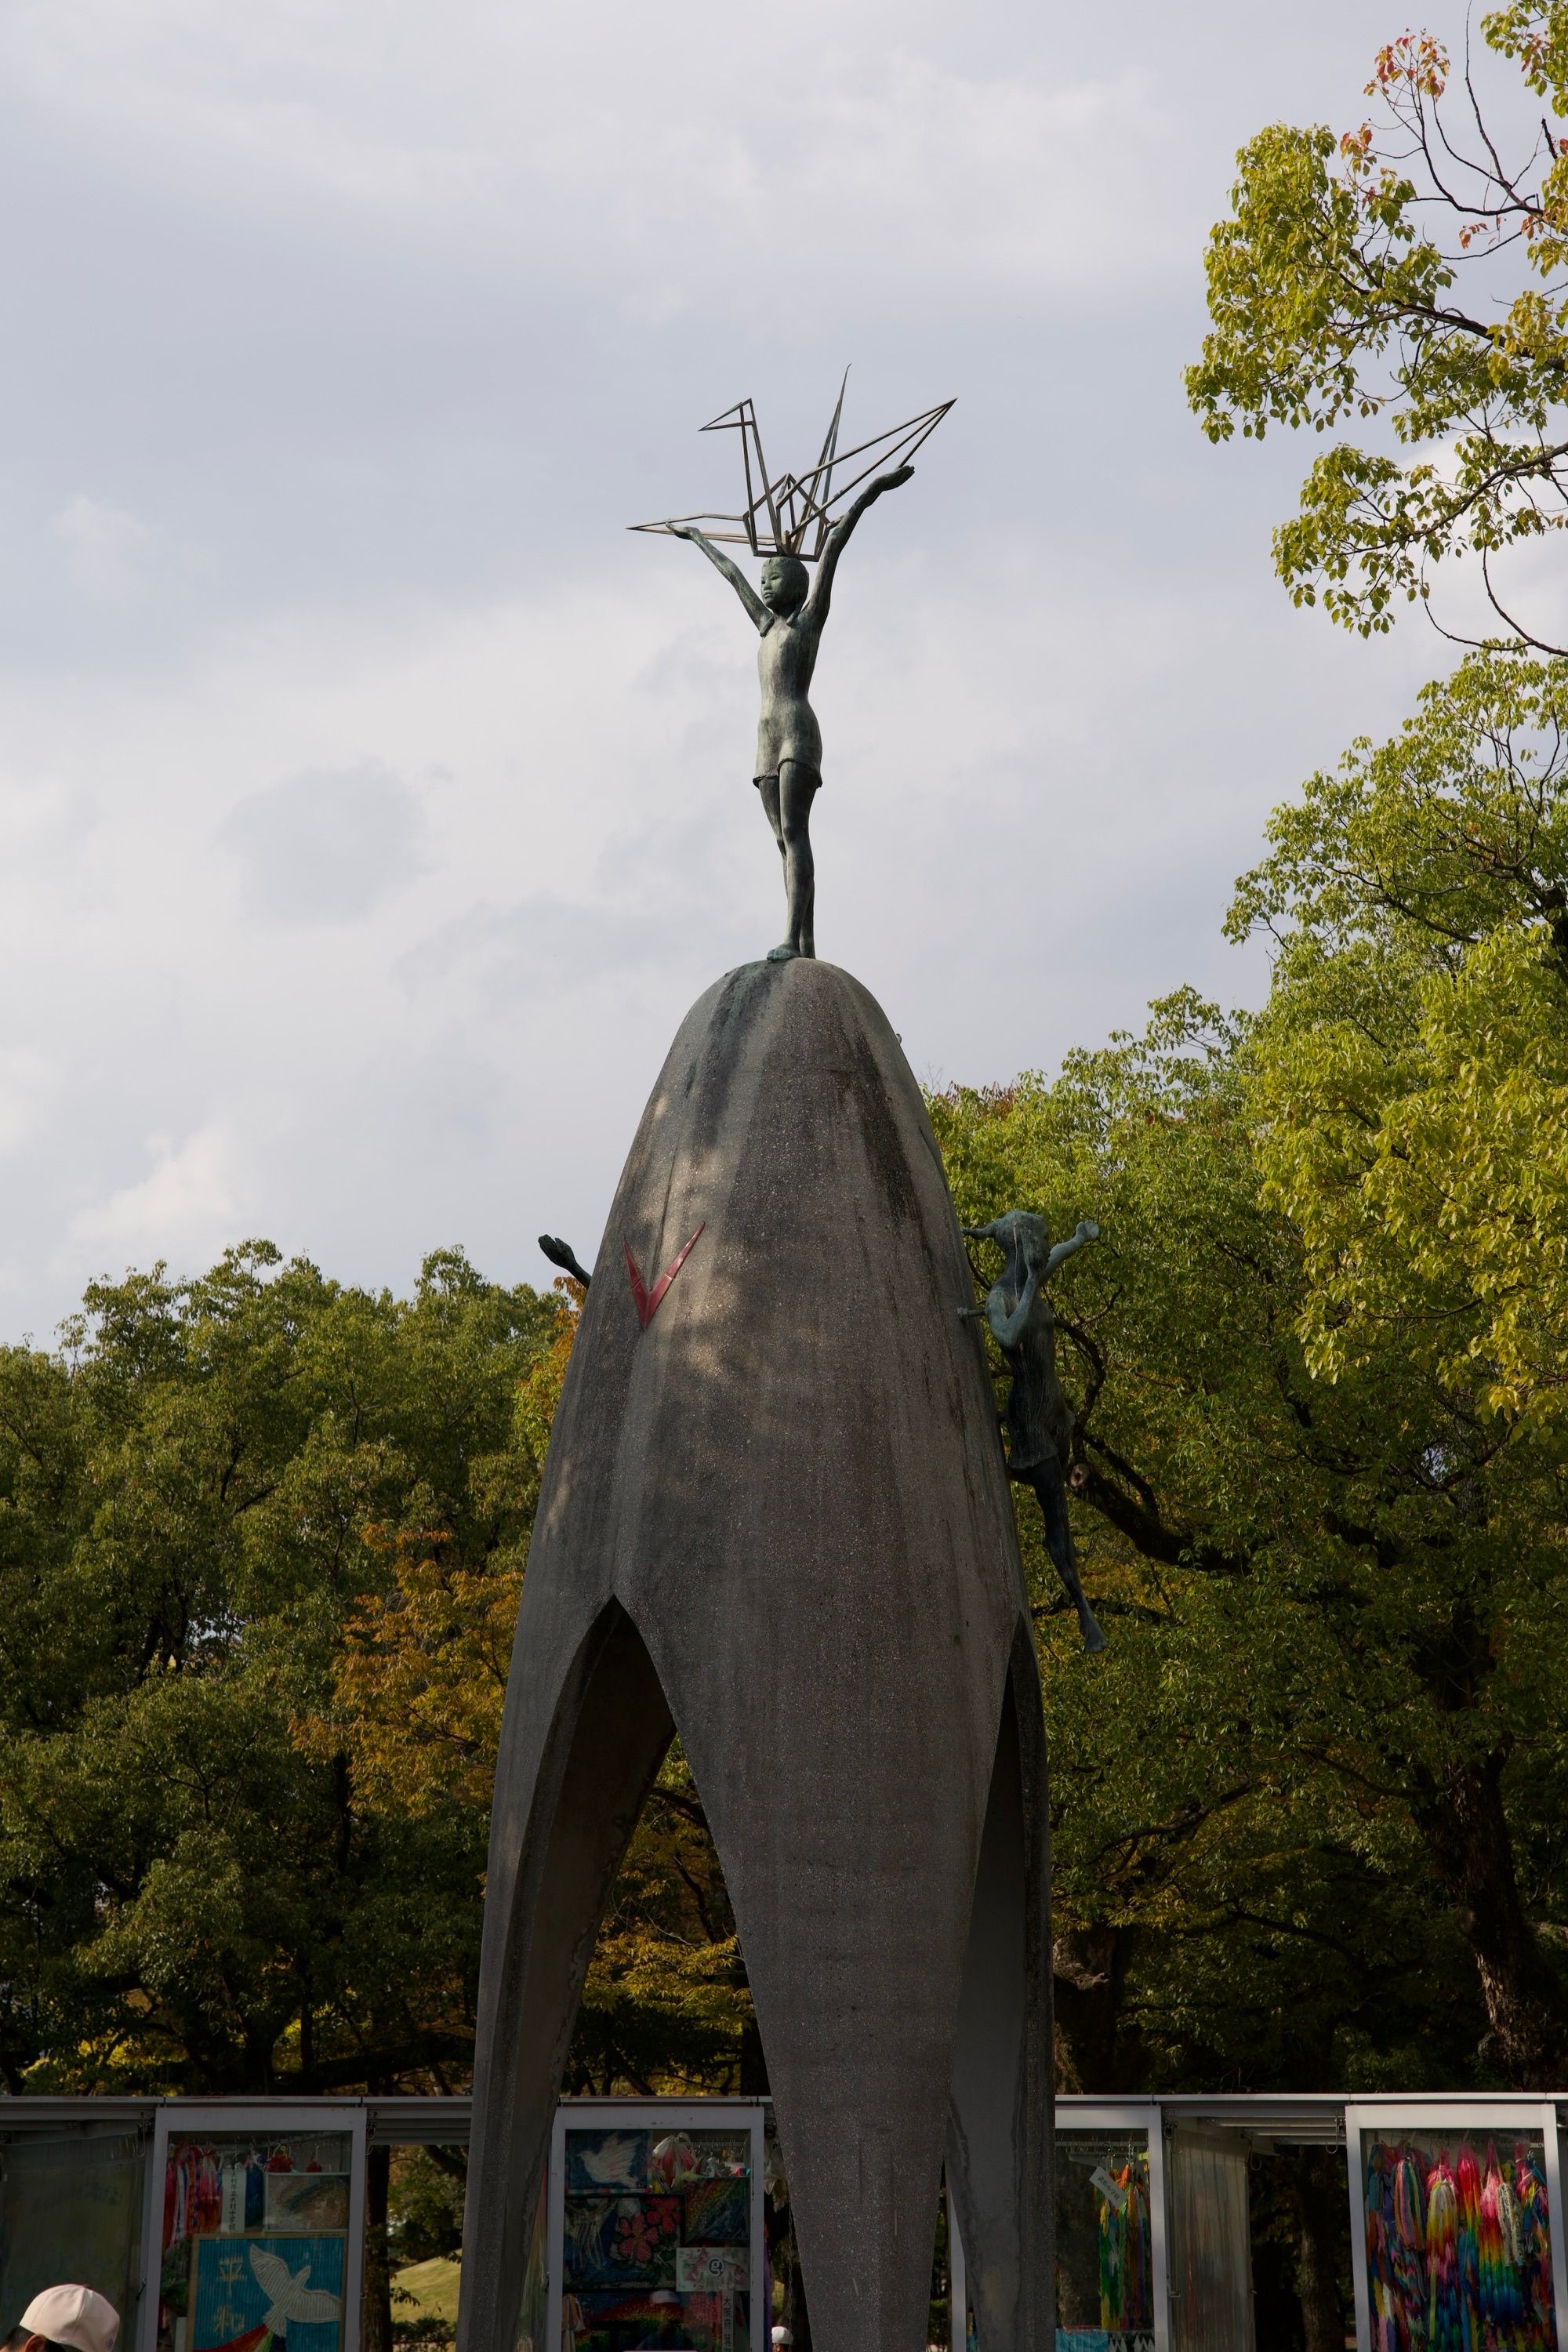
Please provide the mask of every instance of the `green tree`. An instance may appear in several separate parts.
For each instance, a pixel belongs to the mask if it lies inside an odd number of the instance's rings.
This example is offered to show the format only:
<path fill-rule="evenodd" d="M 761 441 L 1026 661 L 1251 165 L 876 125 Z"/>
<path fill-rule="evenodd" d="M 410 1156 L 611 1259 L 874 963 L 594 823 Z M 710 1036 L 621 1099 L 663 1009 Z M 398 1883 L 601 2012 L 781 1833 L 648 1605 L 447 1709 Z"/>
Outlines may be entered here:
<path fill-rule="evenodd" d="M 727 1888 L 694 1780 L 678 1742 L 661 1770 L 613 1892 L 586 1979 L 567 2069 L 569 2092 L 675 2094 L 765 2089 L 760 2040 Z"/>
<path fill-rule="evenodd" d="M 306 1727 L 306 1740 L 320 1754 L 346 1753 L 355 1788 L 380 1816 L 419 1822 L 454 1802 L 488 1818 L 523 1569 L 521 1549 L 478 1569 L 453 1555 L 443 1529 L 371 1528 L 365 1538 L 383 1558 L 380 1585 L 354 1605 L 336 1660 L 331 1713 Z M 760 2042 L 726 1886 L 691 1773 L 678 1741 L 663 1766 L 616 1884 L 590 1965 L 567 2068 L 568 2090 L 600 2094 L 714 2092 L 761 2087 Z M 575 1329 L 581 1286 L 561 1279 L 549 1344 L 531 1363 L 519 1386 L 513 1439 L 526 1459 L 529 1520 Z"/>
<path fill-rule="evenodd" d="M 1484 48 L 1520 76 L 1504 127 L 1466 63 L 1459 90 L 1436 38 L 1409 33 L 1380 52 L 1371 85 L 1375 118 L 1342 135 L 1275 124 L 1242 150 L 1230 217 L 1215 227 L 1206 257 L 1211 329 L 1187 392 L 1212 438 L 1360 420 L 1374 446 L 1337 439 L 1316 461 L 1274 549 L 1292 595 L 1364 632 L 1388 627 L 1397 597 L 1426 599 L 1443 560 L 1475 557 L 1504 644 L 1493 642 L 1422 695 L 1415 717 L 1390 744 L 1362 743 L 1272 820 L 1270 855 L 1239 887 L 1231 929 L 1268 929 L 1277 944 L 1270 999 L 1234 1056 L 1258 1208 L 1288 1240 L 1292 1265 L 1285 1329 L 1299 1351 L 1302 1429 L 1354 1411 L 1287 1538 L 1300 1558 L 1340 1559 L 1321 1598 L 1326 1664 L 1356 1664 L 1334 1687 L 1340 1744 L 1320 1749 L 1342 1775 L 1350 1758 L 1386 1818 L 1406 1825 L 1472 1958 L 1489 2029 L 1481 2061 L 1508 2081 L 1542 2084 L 1568 2055 L 1563 1972 L 1563 1711 L 1548 1661 L 1562 1632 L 1564 1468 L 1561 1412 L 1563 1028 L 1568 901 L 1560 774 L 1567 670 L 1502 591 L 1497 562 L 1568 519 L 1568 160 L 1551 122 L 1568 112 L 1568 7 L 1529 0 L 1482 17 Z"/>
<path fill-rule="evenodd" d="M 1253 1033 L 1181 996 L 1161 1009 L 1147 1037 L 1071 1056 L 1058 1081 L 940 1097 L 932 1108 L 964 1222 L 1029 1202 L 1062 1229 L 1092 1213 L 1104 1233 L 1062 1278 L 1058 1309 L 1079 1402 L 1073 1484 L 1089 1587 L 1114 1637 L 1101 1661 L 1079 1655 L 1022 1507 L 1042 1619 L 1056 1813 L 1058 2002 L 1069 2073 L 1087 2088 L 1142 2083 L 1543 2082 L 1561 2073 L 1568 2007 L 1550 1933 L 1563 1915 L 1562 1702 L 1545 1668 L 1563 1601 L 1556 1456 L 1479 1434 L 1472 1412 L 1397 1335 L 1331 1380 L 1314 1375 L 1301 1334 L 1310 1287 L 1300 1232 L 1265 1189 Z"/>
<path fill-rule="evenodd" d="M 1497 559 L 1568 522 L 1568 152 L 1550 122 L 1568 115 L 1568 10 L 1560 0 L 1525 0 L 1481 17 L 1484 47 L 1516 69 L 1517 83 L 1483 98 L 1468 57 L 1456 91 L 1445 47 L 1429 33 L 1406 34 L 1380 51 L 1368 89 L 1375 115 L 1337 137 L 1328 128 L 1272 124 L 1240 151 L 1230 215 L 1211 232 L 1206 264 L 1211 331 L 1186 380 L 1189 398 L 1212 439 L 1263 436 L 1272 423 L 1329 434 L 1349 418 L 1373 430 L 1373 446 L 1338 438 L 1313 463 L 1296 512 L 1274 535 L 1277 567 L 1299 604 L 1321 602 L 1337 621 L 1363 632 L 1387 628 L 1396 600 L 1427 597 L 1433 567 L 1450 554 L 1477 557 L 1497 623 L 1510 638 L 1553 651 L 1505 598 Z"/>
<path fill-rule="evenodd" d="M 458 1252 L 430 1258 L 413 1302 L 344 1288 L 259 1243 L 231 1251 L 206 1277 L 174 1283 L 162 1271 L 92 1286 L 60 1352 L 0 1352 L 0 1608 L 8 1630 L 0 1667 L 0 1868 L 5 1883 L 0 2057 L 12 2087 L 319 2091 L 445 2080 L 469 2061 L 485 1834 L 484 1808 L 450 1800 L 419 1813 L 377 1811 L 356 1785 L 347 1746 L 319 1736 L 347 1620 L 384 1576 L 384 1545 L 430 1540 L 476 1579 L 521 1557 L 537 1467 L 513 1433 L 519 1379 L 550 1342 L 554 1302 L 484 1283 Z"/>
<path fill-rule="evenodd" d="M 1271 1003 L 1255 1042 L 1261 1163 L 1271 1194 L 1302 1236 L 1308 1281 L 1301 1324 L 1314 1368 L 1331 1374 L 1373 1360 L 1393 1337 L 1508 1444 L 1522 1430 L 1551 1445 L 1567 1402 L 1562 1341 L 1568 1290 L 1568 663 L 1488 653 L 1421 692 L 1416 715 L 1387 743 L 1361 742 L 1270 822 L 1271 854 L 1240 886 L 1231 931 L 1267 929 L 1277 943 Z"/>
<path fill-rule="evenodd" d="M 1384 745 L 1362 744 L 1271 822 L 1272 854 L 1240 887 L 1232 928 L 1267 925 L 1277 940 L 1274 987 L 1252 1041 L 1249 1079 L 1264 1194 L 1301 1237 L 1305 1281 L 1298 1324 L 1313 1367 L 1334 1381 L 1413 1382 L 1440 1404 L 1425 1475 L 1438 1509 L 1426 1537 L 1434 1585 L 1449 1598 L 1441 1656 L 1470 1723 L 1449 1784 L 1459 1811 L 1513 1868 L 1522 1898 L 1516 1916 L 1502 1879 L 1484 1896 L 1479 1853 L 1455 1883 L 1459 1898 L 1497 1921 L 1492 1957 L 1477 1948 L 1490 2009 L 1526 2020 L 1504 2042 L 1540 2042 L 1536 2070 L 1563 2050 L 1563 1723 L 1553 1657 L 1568 1612 L 1563 1540 L 1568 1480 L 1562 1352 L 1568 1239 L 1564 1014 L 1568 1008 L 1568 813 L 1563 778 L 1568 665 L 1489 653 L 1424 691 L 1415 718 Z"/>

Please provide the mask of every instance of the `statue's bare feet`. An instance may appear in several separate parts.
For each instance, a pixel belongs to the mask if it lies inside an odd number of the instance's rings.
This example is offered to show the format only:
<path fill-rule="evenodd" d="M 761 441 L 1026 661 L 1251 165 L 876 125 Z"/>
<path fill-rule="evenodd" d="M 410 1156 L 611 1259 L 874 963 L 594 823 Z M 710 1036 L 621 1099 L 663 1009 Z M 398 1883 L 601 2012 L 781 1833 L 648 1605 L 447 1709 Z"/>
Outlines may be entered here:
<path fill-rule="evenodd" d="M 798 951 L 793 943 L 785 941 L 770 950 L 767 954 L 766 961 L 781 962 L 795 959 Z"/>
<path fill-rule="evenodd" d="M 804 933 L 801 938 L 797 951 L 800 957 L 815 961 L 816 953 L 814 937 L 809 933 Z"/>

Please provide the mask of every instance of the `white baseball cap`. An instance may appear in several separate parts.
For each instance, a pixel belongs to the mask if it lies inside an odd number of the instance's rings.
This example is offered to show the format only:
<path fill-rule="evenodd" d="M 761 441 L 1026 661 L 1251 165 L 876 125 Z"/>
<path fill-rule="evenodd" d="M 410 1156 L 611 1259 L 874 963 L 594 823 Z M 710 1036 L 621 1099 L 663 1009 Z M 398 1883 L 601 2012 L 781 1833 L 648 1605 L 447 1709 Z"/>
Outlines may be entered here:
<path fill-rule="evenodd" d="M 73 2352 L 111 2352 L 121 2315 L 105 2297 L 84 2284 L 64 2284 L 49 2288 L 36 2295 L 22 2314 L 19 2326 L 29 2333 L 73 2348 Z"/>

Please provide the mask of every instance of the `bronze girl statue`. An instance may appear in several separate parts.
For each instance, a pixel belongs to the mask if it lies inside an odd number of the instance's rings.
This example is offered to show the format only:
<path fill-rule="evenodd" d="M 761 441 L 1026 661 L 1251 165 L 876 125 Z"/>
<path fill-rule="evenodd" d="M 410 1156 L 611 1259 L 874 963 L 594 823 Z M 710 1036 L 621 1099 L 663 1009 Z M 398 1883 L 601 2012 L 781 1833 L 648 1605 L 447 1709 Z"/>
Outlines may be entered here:
<path fill-rule="evenodd" d="M 1045 1218 L 1026 1211 L 1012 1211 L 982 1228 L 963 1228 L 969 1237 L 994 1240 L 1005 1253 L 1003 1269 L 983 1305 L 959 1309 L 961 1316 L 984 1315 L 1007 1361 L 1013 1379 L 1005 1414 L 1009 1476 L 1032 1486 L 1042 1511 L 1046 1546 L 1077 1612 L 1086 1649 L 1099 1652 L 1107 1640 L 1084 1595 L 1074 1559 L 1064 1478 L 1070 1456 L 1072 1416 L 1056 1370 L 1056 1321 L 1044 1286 L 1063 1260 L 1100 1236 L 1098 1223 L 1082 1220 L 1070 1238 L 1052 1247 Z"/>

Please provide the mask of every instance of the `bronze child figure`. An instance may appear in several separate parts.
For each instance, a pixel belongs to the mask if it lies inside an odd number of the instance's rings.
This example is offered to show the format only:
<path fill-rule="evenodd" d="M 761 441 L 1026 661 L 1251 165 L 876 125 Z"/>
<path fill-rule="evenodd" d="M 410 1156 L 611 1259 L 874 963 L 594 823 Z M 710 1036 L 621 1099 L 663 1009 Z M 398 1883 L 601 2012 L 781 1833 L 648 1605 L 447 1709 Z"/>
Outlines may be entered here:
<path fill-rule="evenodd" d="M 963 1229 L 969 1237 L 995 1240 L 1005 1252 L 1005 1264 L 984 1305 L 959 1309 L 960 1316 L 984 1316 L 1006 1360 L 1013 1379 L 1005 1412 L 1009 1477 L 1032 1486 L 1042 1512 L 1046 1545 L 1077 1613 L 1086 1650 L 1100 1651 L 1107 1642 L 1082 1590 L 1072 1549 L 1064 1476 L 1069 1460 L 1072 1417 L 1056 1370 L 1056 1322 L 1044 1286 L 1058 1265 L 1100 1234 L 1098 1223 L 1082 1220 L 1070 1238 L 1052 1247 L 1046 1220 L 1036 1213 L 1016 1210 L 1001 1215 L 985 1227 Z"/>
<path fill-rule="evenodd" d="M 860 517 L 880 495 L 910 480 L 913 468 L 905 463 L 872 480 L 827 533 L 814 581 L 806 564 L 796 554 L 773 554 L 763 562 L 758 590 L 707 535 L 691 524 L 671 521 L 664 529 L 698 545 L 733 588 L 761 636 L 758 663 L 762 698 L 753 779 L 784 862 L 788 928 L 785 940 L 768 952 L 770 961 L 814 956 L 814 865 L 808 830 L 812 800 L 821 782 L 822 740 L 808 697 L 838 560 Z"/>

